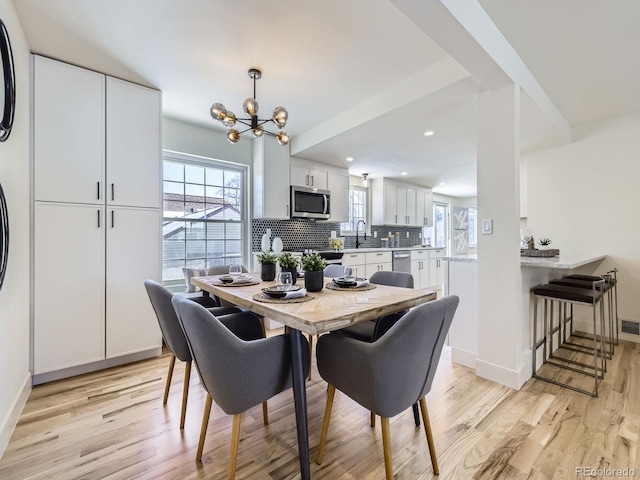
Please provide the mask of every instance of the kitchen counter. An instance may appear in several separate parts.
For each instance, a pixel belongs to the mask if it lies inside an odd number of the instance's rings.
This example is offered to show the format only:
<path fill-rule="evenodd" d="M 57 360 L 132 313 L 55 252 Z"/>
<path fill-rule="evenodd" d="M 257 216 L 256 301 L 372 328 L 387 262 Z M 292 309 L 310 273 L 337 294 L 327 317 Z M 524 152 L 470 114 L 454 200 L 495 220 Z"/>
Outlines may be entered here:
<path fill-rule="evenodd" d="M 531 267 L 555 269 L 561 269 L 570 270 L 605 259 L 606 255 L 587 256 L 569 255 L 561 255 L 554 257 L 521 257 L 521 267 Z M 477 263 L 478 258 L 477 254 L 465 254 L 463 255 L 458 255 L 443 257 L 443 260 L 451 262 Z"/>
<path fill-rule="evenodd" d="M 389 247 L 387 248 L 377 247 L 348 248 L 337 251 L 344 253 L 356 253 L 379 252 L 389 252 L 403 250 L 443 250 L 445 247 L 430 247 L 413 246 L 409 247 Z M 304 252 L 301 250 L 299 251 L 293 251 L 289 252 L 298 255 L 300 255 Z M 333 251 L 329 247 L 322 249 L 317 249 L 317 251 Z M 253 251 L 252 254 L 256 255 L 262 253 L 258 251 Z"/>

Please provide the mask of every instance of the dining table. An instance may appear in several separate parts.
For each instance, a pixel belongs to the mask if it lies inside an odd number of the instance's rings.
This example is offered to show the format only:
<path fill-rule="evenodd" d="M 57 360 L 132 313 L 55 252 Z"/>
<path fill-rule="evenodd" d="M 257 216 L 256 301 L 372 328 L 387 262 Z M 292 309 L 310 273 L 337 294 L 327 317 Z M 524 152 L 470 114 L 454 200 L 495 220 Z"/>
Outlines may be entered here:
<path fill-rule="evenodd" d="M 192 277 L 191 283 L 205 292 L 247 309 L 266 318 L 276 321 L 288 327 L 291 350 L 292 378 L 301 478 L 307 480 L 311 479 L 308 433 L 307 408 L 303 347 L 305 343 L 303 334 L 316 335 L 341 329 L 357 323 L 376 319 L 392 313 L 400 312 L 429 301 L 436 299 L 436 292 L 422 289 L 411 289 L 373 284 L 351 288 L 335 288 L 332 278 L 324 278 L 325 288 L 317 292 L 307 292 L 305 296 L 295 301 L 291 299 L 276 300 L 264 298 L 263 288 L 275 286 L 275 281 L 260 281 L 260 273 L 251 273 L 251 280 L 243 284 L 226 284 L 219 280 L 218 276 Z"/>

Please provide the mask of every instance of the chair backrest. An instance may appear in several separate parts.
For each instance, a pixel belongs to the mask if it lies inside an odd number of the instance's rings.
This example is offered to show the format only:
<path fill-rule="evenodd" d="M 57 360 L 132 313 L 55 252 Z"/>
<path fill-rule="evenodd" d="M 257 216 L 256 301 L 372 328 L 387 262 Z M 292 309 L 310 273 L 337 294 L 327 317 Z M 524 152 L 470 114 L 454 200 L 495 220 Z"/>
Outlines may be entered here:
<path fill-rule="evenodd" d="M 291 371 L 289 339 L 287 334 L 259 340 L 245 341 L 239 338 L 217 318 L 203 307 L 179 296 L 175 296 L 172 300 L 173 306 L 183 329 L 200 378 L 204 387 L 226 414 L 237 414 L 263 402 L 291 385 Z"/>
<path fill-rule="evenodd" d="M 163 337 L 167 346 L 174 355 L 181 361 L 191 361 L 192 359 L 184 333 L 177 317 L 171 301 L 174 295 L 159 283 L 149 279 L 144 282 L 144 284 L 153 308 L 156 314 Z"/>
<path fill-rule="evenodd" d="M 230 265 L 221 265 L 217 266 L 209 267 L 209 271 L 211 275 L 219 275 L 228 274 Z M 248 271 L 244 265 L 242 267 L 242 272 L 247 273 Z"/>
<path fill-rule="evenodd" d="M 384 416 L 394 416 L 422 398 L 430 391 L 441 354 L 444 342 L 459 302 L 459 297 L 452 295 L 420 305 L 402 317 L 381 339 L 374 343 L 376 350 L 373 369 L 381 383 L 374 388 L 377 399 L 375 411 Z"/>
<path fill-rule="evenodd" d="M 333 264 L 329 264 L 324 270 L 324 276 L 330 278 L 335 278 L 339 277 L 344 276 L 345 272 L 345 266 L 341 265 Z"/>
<path fill-rule="evenodd" d="M 377 271 L 369 278 L 370 282 L 376 284 L 406 288 L 414 288 L 414 281 L 413 277 L 410 273 L 391 271 Z"/>

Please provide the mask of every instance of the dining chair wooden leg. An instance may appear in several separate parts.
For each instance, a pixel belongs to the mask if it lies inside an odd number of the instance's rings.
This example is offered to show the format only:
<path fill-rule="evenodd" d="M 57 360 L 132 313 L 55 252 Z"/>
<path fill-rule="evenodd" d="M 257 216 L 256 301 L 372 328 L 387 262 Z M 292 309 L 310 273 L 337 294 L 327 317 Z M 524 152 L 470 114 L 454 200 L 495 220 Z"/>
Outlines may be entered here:
<path fill-rule="evenodd" d="M 263 334 L 266 339 L 266 332 L 265 319 L 263 316 L 259 316 L 259 320 L 261 325 Z"/>
<path fill-rule="evenodd" d="M 375 428 L 376 424 L 376 416 L 374 412 L 372 410 L 370 413 L 370 426 L 373 428 Z"/>
<path fill-rule="evenodd" d="M 329 384 L 328 387 L 327 400 L 324 417 L 320 441 L 318 449 L 318 454 L 316 462 L 319 466 L 322 462 L 324 449 L 327 435 L 334 398 L 336 389 L 333 385 Z"/>
<path fill-rule="evenodd" d="M 314 358 L 313 357 L 312 353 L 313 345 L 313 335 L 310 334 L 309 337 L 309 349 L 310 359 Z M 308 376 L 308 380 L 311 380 L 312 376 L 312 372 L 311 365 L 310 366 Z"/>
<path fill-rule="evenodd" d="M 171 357 L 168 371 L 167 376 L 165 390 L 164 394 L 163 403 L 165 405 L 167 404 L 170 387 L 174 368 L 176 360 L 175 354 L 171 354 Z"/>
<path fill-rule="evenodd" d="M 231 448 L 229 461 L 228 480 L 235 480 L 235 475 L 237 463 L 237 457 L 239 445 L 242 416 L 242 413 L 234 415 L 233 420 L 232 431 Z"/>
<path fill-rule="evenodd" d="M 185 365 L 185 371 L 183 391 L 182 407 L 180 424 L 180 428 L 183 429 L 184 427 L 186 415 L 187 404 L 189 388 L 190 380 L 190 376 L 192 361 L 187 361 Z"/>
<path fill-rule="evenodd" d="M 212 398 L 210 394 L 207 394 L 204 412 L 203 411 L 203 416 L 200 437 L 196 457 L 196 462 L 201 462 L 202 454 L 209 420 L 212 403 Z"/>
<path fill-rule="evenodd" d="M 439 475 L 439 468 L 437 460 L 434 441 L 427 409 L 426 399 L 424 397 L 419 401 L 420 405 L 424 427 L 426 435 L 431 458 L 433 469 L 435 475 Z"/>
<path fill-rule="evenodd" d="M 385 467 L 386 479 L 389 480 L 393 480 L 393 466 L 392 462 L 391 441 L 390 433 L 389 418 L 381 416 L 381 421 L 383 442 L 383 446 Z"/>
<path fill-rule="evenodd" d="M 268 425 L 269 424 L 268 411 L 268 405 L 266 401 L 262 403 L 263 417 L 263 421 L 264 425 Z"/>

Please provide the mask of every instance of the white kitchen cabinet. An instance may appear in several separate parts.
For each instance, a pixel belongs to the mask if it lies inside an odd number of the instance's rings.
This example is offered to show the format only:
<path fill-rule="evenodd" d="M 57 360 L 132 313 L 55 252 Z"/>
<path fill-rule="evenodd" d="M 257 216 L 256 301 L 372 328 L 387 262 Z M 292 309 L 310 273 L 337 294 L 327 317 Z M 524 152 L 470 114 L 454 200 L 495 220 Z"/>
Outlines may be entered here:
<path fill-rule="evenodd" d="M 44 374 L 49 379 L 72 375 L 78 369 L 57 373 L 52 372 L 142 351 L 136 359 L 156 354 L 162 345 L 160 332 L 143 285 L 145 279 L 161 280 L 161 214 L 160 93 L 100 74 L 33 55 L 34 207 L 34 374 Z"/>
<path fill-rule="evenodd" d="M 34 77 L 34 93 L 33 112 L 34 138 L 33 146 L 34 160 L 34 194 L 35 200 L 92 204 L 105 204 L 105 75 L 39 56 L 33 56 L 32 68 Z"/>
<path fill-rule="evenodd" d="M 414 278 L 414 288 L 426 288 L 430 286 L 430 278 L 429 280 L 430 269 L 429 250 L 411 250 L 411 272 Z"/>
<path fill-rule="evenodd" d="M 110 358 L 148 350 L 161 345 L 162 337 L 155 314 L 149 300 L 144 284 L 145 279 L 161 278 L 161 223 L 162 219 L 160 210 L 152 209 L 117 207 L 108 207 L 107 212 L 106 239 L 106 357 Z"/>
<path fill-rule="evenodd" d="M 353 266 L 360 267 L 364 268 L 366 262 L 365 253 L 345 253 L 342 258 L 342 266 Z M 359 275 L 362 276 L 362 274 Z"/>
<path fill-rule="evenodd" d="M 290 219 L 290 170 L 289 147 L 279 145 L 273 137 L 264 136 L 253 140 L 253 160 L 254 176 L 253 180 L 254 202 L 254 218 L 283 219 Z"/>
<path fill-rule="evenodd" d="M 442 259 L 446 253 L 445 249 L 438 249 L 434 250 L 429 250 L 429 279 L 430 287 L 437 288 L 442 288 L 442 284 L 444 283 L 444 262 Z"/>
<path fill-rule="evenodd" d="M 105 208 L 98 206 L 71 204 L 60 204 L 36 202 L 34 222 L 34 373 L 39 374 L 71 367 L 104 359 L 105 351 L 105 264 L 104 260 L 105 232 Z"/>
<path fill-rule="evenodd" d="M 416 212 L 416 224 L 420 226 L 433 226 L 433 210 L 432 189 L 417 189 Z"/>
<path fill-rule="evenodd" d="M 372 223 L 380 225 L 417 225 L 417 187 L 412 187 L 405 185 L 392 182 L 385 179 L 372 180 Z"/>
<path fill-rule="evenodd" d="M 387 251 L 385 252 L 369 252 L 365 253 L 365 277 L 370 278 L 375 272 L 380 271 L 392 271 L 392 252 Z"/>
<path fill-rule="evenodd" d="M 330 191 L 331 205 L 331 222 L 349 222 L 349 177 L 346 175 L 340 175 L 329 172 L 327 173 L 328 181 L 328 190 Z"/>
<path fill-rule="evenodd" d="M 161 172 L 161 97 L 160 92 L 107 76 L 106 135 L 107 169 L 107 204 L 112 205 L 131 205 L 157 208 L 161 208 L 161 187 L 162 183 Z"/>
<path fill-rule="evenodd" d="M 328 190 L 328 173 L 326 170 L 311 168 L 307 168 L 294 165 L 290 165 L 291 185 L 305 186 L 324 190 Z"/>

